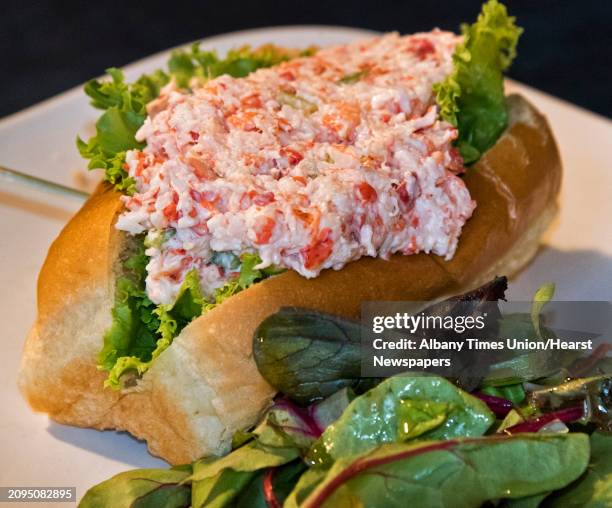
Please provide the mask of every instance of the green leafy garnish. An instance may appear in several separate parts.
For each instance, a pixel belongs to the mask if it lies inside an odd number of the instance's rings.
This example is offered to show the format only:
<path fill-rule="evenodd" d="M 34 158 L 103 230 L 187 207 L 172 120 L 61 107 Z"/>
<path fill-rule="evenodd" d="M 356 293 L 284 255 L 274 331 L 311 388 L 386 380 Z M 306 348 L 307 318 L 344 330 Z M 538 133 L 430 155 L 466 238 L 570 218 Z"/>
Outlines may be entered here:
<path fill-rule="evenodd" d="M 115 306 L 112 311 L 113 319 L 111 327 L 105 335 L 103 348 L 98 356 L 98 365 L 100 369 L 110 372 L 104 385 L 117 389 L 126 385 L 125 374 L 130 373 L 140 376 L 149 369 L 153 361 L 169 347 L 173 340 L 185 326 L 204 312 L 212 309 L 231 296 L 274 274 L 279 273 L 278 269 L 271 267 L 264 269 L 254 268 L 262 262 L 257 254 L 248 253 L 241 256 L 238 262 L 239 274 L 236 279 L 227 283 L 216 291 L 212 299 L 208 300 L 202 295 L 197 270 L 192 270 L 188 272 L 173 304 L 156 306 L 146 295 L 145 288 L 146 266 L 148 259 L 144 252 L 144 243 L 139 238 L 136 251 L 124 263 L 124 275 L 118 278 L 117 282 Z"/>
<path fill-rule="evenodd" d="M 265 45 L 253 50 L 249 45 L 229 51 L 225 57 L 221 59 L 215 51 L 204 51 L 200 49 L 199 44 L 195 42 L 189 50 L 180 50 L 173 52 L 168 64 L 170 74 L 176 78 L 179 86 L 185 88 L 189 86 L 192 79 L 205 80 L 225 74 L 235 77 L 243 77 L 260 68 L 264 68 L 273 66 L 296 57 L 307 56 L 314 54 L 315 48 L 308 48 L 304 50 L 296 50 L 281 48 L 271 44 Z"/>
<path fill-rule="evenodd" d="M 581 475 L 588 465 L 589 455 L 588 435 L 583 434 L 548 435 L 528 434 L 510 437 L 487 437 L 441 441 L 433 441 L 416 444 L 389 444 L 363 455 L 338 460 L 300 505 L 304 508 L 327 506 L 366 506 L 370 507 L 401 506 L 473 508 L 503 498 L 514 498 L 530 496 L 564 487 Z"/>
<path fill-rule="evenodd" d="M 162 338 L 168 341 L 168 345 L 173 338 L 195 317 L 201 315 L 203 307 L 206 303 L 201 291 L 199 281 L 199 276 L 197 270 L 193 269 L 187 273 L 174 303 L 169 305 L 159 305 L 155 311 L 160 321 L 159 331 Z"/>
<path fill-rule="evenodd" d="M 454 70 L 443 82 L 433 85 L 442 118 L 446 120 L 458 128 L 459 136 L 457 146 L 466 164 L 474 162 L 488 149 L 494 144 L 507 125 L 508 120 L 503 85 L 503 73 L 510 65 L 516 54 L 516 46 L 523 29 L 516 26 L 514 17 L 508 16 L 506 8 L 496 0 L 490 0 L 482 6 L 482 11 L 474 25 L 462 25 L 463 42 L 456 47 L 453 57 Z"/>
<path fill-rule="evenodd" d="M 552 508 L 604 508 L 612 506 L 612 436 L 597 432 L 591 435 L 591 457 L 587 471 L 581 478 L 547 500 L 545 506 Z"/>
<path fill-rule="evenodd" d="M 361 454 L 385 443 L 405 442 L 420 437 L 424 439 L 450 439 L 460 436 L 482 436 L 495 420 L 494 416 L 482 401 L 458 388 L 444 378 L 431 376 L 409 375 L 400 375 L 388 379 L 351 402 L 340 418 L 325 430 L 321 438 L 320 444 L 333 459 Z"/>
<path fill-rule="evenodd" d="M 90 161 L 88 165 L 89 169 L 101 168 L 105 170 L 106 179 L 120 191 L 129 194 L 134 192 L 134 181 L 128 177 L 124 165 L 126 151 L 145 146 L 135 140 L 135 134 L 146 118 L 146 104 L 158 96 L 161 88 L 169 81 L 169 76 L 161 70 L 149 75 L 143 75 L 136 83 L 126 84 L 122 70 L 112 67 L 106 71 L 112 79 L 108 81 L 90 80 L 85 86 L 85 92 L 91 99 L 91 104 L 96 108 L 105 110 L 96 123 L 96 134 L 86 142 L 77 137 L 77 146 L 81 155 Z"/>
<path fill-rule="evenodd" d="M 307 402 L 328 396 L 344 387 L 356 387 L 361 377 L 361 330 L 360 323 L 308 309 L 292 308 L 282 308 L 280 311 L 270 316 L 261 323 L 255 332 L 253 344 L 253 355 L 259 371 L 266 380 L 279 391 L 300 402 Z"/>
<path fill-rule="evenodd" d="M 111 371 L 115 369 L 126 370 L 117 366 L 120 359 L 126 357 L 132 357 L 145 362 L 150 361 L 157 342 L 157 333 L 160 323 L 154 313 L 155 305 L 146 295 L 144 284 L 147 259 L 142 241 L 137 241 L 135 251 L 123 262 L 123 274 L 117 279 L 116 286 L 115 306 L 112 311 L 113 322 L 111 326 L 104 336 L 103 348 L 98 355 L 98 365 L 101 370 Z M 106 382 L 113 387 L 117 380 L 112 377 Z M 127 360 L 121 360 L 121 364 L 132 363 Z"/>
<path fill-rule="evenodd" d="M 376 378 L 361 378 L 361 323 L 310 309 L 294 308 L 281 308 L 278 312 L 265 319 L 254 332 L 253 356 L 261 374 L 271 386 L 301 403 L 308 403 L 318 399 L 327 397 L 343 387 L 349 387 L 360 393 L 376 384 Z M 455 312 L 477 315 L 486 307 L 493 312 L 492 303 L 503 298 L 507 283 L 505 277 L 497 277 L 490 282 L 465 294 L 435 303 L 424 310 L 430 315 L 446 315 Z"/>
<path fill-rule="evenodd" d="M 256 269 L 255 267 L 262 262 L 258 254 L 252 253 L 244 253 L 239 257 L 240 269 L 239 276 L 216 290 L 212 302 L 205 303 L 204 310 L 210 310 L 237 293 L 249 287 L 256 282 L 263 280 L 269 276 L 284 271 L 274 267 L 270 267 L 263 269 Z"/>
<path fill-rule="evenodd" d="M 193 475 L 187 480 L 192 482 L 192 506 L 196 507 L 215 506 L 236 506 L 237 501 L 261 482 L 261 472 L 272 467 L 277 468 L 294 462 L 299 456 L 299 451 L 290 439 L 273 425 L 269 424 L 269 416 L 252 432 L 253 438 L 227 455 L 220 458 L 207 458 L 196 461 L 193 465 Z M 299 467 L 300 473 L 304 467 Z"/>
<path fill-rule="evenodd" d="M 145 347 L 140 347 L 142 340 L 139 326 L 126 330 L 123 336 L 128 342 L 127 347 L 120 350 L 113 348 L 114 357 L 108 358 L 105 363 L 100 362 L 100 367 L 110 372 L 104 386 L 119 388 L 123 385 L 122 376 L 129 372 L 135 372 L 139 377 L 148 370 L 154 360 L 169 347 L 174 337 L 192 320 L 201 314 L 204 300 L 201 294 L 197 272 L 193 270 L 188 273 L 173 304 L 154 306 L 146 296 L 144 288 L 140 290 L 139 297 L 144 298 L 149 303 L 146 308 L 146 314 L 143 312 L 133 317 L 135 322 L 147 320 L 157 326 L 152 336 L 146 335 L 147 341 Z M 116 337 L 110 337 L 106 334 L 105 339 L 105 349 L 107 345 L 107 337 L 109 337 L 108 347 L 116 346 Z M 114 320 L 112 330 L 119 321 L 116 317 L 117 303 L 113 313 Z M 112 359 L 116 360 L 111 364 Z"/>
<path fill-rule="evenodd" d="M 118 507 L 149 507 L 180 508 L 189 505 L 191 497 L 191 486 L 183 483 L 191 472 L 177 469 L 138 469 L 119 474 L 89 489 L 78 505 L 81 508 Z"/>

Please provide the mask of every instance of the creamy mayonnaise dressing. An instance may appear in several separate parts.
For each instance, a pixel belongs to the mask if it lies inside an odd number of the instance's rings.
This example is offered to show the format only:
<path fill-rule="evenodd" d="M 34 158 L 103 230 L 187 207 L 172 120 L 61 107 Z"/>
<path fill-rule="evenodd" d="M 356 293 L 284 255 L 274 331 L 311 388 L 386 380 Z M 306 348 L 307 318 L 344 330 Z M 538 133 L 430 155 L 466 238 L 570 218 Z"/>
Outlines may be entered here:
<path fill-rule="evenodd" d="M 210 294 L 236 273 L 212 259 L 215 252 L 258 252 L 263 267 L 271 265 L 292 269 L 307 277 L 315 277 L 325 268 L 340 269 L 348 262 L 367 255 L 387 258 L 394 253 L 430 252 L 448 259 L 453 256 L 462 227 L 476 206 L 462 180 L 456 175 L 465 169 L 452 143 L 458 130 L 438 118 L 431 86 L 452 71 L 452 54 L 459 38 L 452 33 L 437 31 L 402 37 L 394 34 L 319 51 L 315 56 L 298 59 L 238 79 L 222 75 L 187 92 L 169 85 L 149 108 L 149 115 L 136 137 L 147 146 L 127 153 L 126 169 L 136 182 L 136 194 L 122 198 L 127 209 L 118 220 L 117 228 L 134 234 L 149 233 L 147 293 L 156 304 L 172 302 L 187 271 L 197 268 L 204 293 Z"/>

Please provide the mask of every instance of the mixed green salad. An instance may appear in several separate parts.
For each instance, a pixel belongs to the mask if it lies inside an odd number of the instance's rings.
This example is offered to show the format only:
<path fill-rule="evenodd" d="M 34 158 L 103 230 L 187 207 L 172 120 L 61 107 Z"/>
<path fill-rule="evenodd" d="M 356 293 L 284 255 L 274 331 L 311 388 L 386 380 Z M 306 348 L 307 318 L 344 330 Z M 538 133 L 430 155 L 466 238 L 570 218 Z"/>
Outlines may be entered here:
<path fill-rule="evenodd" d="M 232 452 L 223 457 L 210 457 L 166 470 L 142 469 L 120 474 L 90 489 L 80 503 L 82 508 L 109 506 L 170 507 L 277 507 L 362 506 L 477 507 L 486 506 L 523 507 L 612 507 L 612 376 L 606 347 L 601 347 L 585 358 L 576 353 L 551 360 L 550 352 L 538 350 L 522 352 L 489 367 L 487 376 L 475 381 L 410 372 L 384 379 L 360 378 L 360 323 L 305 309 L 286 308 L 264 320 L 253 337 L 254 356 L 262 376 L 280 392 L 258 426 L 234 436 Z M 536 293 L 531 313 L 499 315 L 499 333 L 517 332 L 533 341 L 543 340 L 555 333 L 542 322 L 540 312 L 554 292 L 548 284 Z M 497 278 L 480 289 L 431 306 L 428 313 L 448 312 L 457 301 L 467 302 L 476 316 L 484 304 L 504 298 L 506 278 Z"/>
<path fill-rule="evenodd" d="M 162 87 L 174 80 L 179 87 L 188 89 L 205 80 L 226 74 L 236 77 L 245 76 L 259 68 L 268 67 L 289 59 L 314 54 L 314 47 L 301 51 L 281 48 L 269 45 L 254 49 L 246 47 L 231 51 L 223 58 L 194 44 L 189 50 L 177 50 L 172 53 L 166 69 L 143 75 L 135 83 L 127 83 L 121 70 L 114 68 L 107 70 L 111 80 L 92 80 L 86 84 L 85 90 L 93 106 L 104 111 L 97 122 L 95 135 L 86 141 L 77 138 L 78 148 L 82 156 L 89 160 L 89 169 L 99 168 L 105 170 L 105 179 L 123 194 L 133 194 L 135 184 L 124 168 L 126 151 L 143 147 L 134 136 L 147 117 L 146 106 L 159 95 Z M 147 296 L 145 289 L 146 266 L 149 260 L 145 253 L 144 238 L 137 237 L 132 239 L 135 246 L 122 262 L 122 273 L 117 282 L 112 325 L 105 335 L 103 347 L 98 356 L 98 368 L 109 373 L 104 386 L 118 389 L 132 385 L 170 344 L 186 324 L 232 295 L 277 272 L 273 269 L 255 270 L 260 261 L 256 254 L 217 256 L 219 265 L 239 272 L 239 276 L 217 290 L 215 294 L 207 299 L 203 297 L 195 272 L 187 276 L 175 302 L 169 305 L 155 305 Z M 458 127 L 459 137 L 456 144 L 466 164 L 475 162 L 481 154 L 493 145 L 507 125 L 507 113 L 503 87 L 503 73 L 516 55 L 516 45 L 522 30 L 516 26 L 514 18 L 508 15 L 505 7 L 496 0 L 488 0 L 474 24 L 462 27 L 464 39 L 453 55 L 454 71 L 434 88 L 441 117 Z M 344 78 L 347 85 L 359 80 L 359 75 Z"/>

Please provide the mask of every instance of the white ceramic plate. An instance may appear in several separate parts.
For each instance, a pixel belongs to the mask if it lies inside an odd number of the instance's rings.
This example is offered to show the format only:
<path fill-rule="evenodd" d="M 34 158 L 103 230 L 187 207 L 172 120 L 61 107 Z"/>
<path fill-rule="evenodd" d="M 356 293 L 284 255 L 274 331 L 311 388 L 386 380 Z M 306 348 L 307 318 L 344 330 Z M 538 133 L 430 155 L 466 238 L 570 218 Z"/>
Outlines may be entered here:
<path fill-rule="evenodd" d="M 66 427 L 49 421 L 46 416 L 33 414 L 18 394 L 15 382 L 23 340 L 35 315 L 35 286 L 36 276 L 50 243 L 80 203 L 64 198 L 50 197 L 21 188 L 0 184 L 0 271 L 1 279 L 0 322 L 2 326 L 0 365 L 0 486 L 76 486 L 79 499 L 88 487 L 128 468 L 164 466 L 164 462 L 149 455 L 145 445 L 124 434 Z M 520 84 L 508 83 L 509 91 L 519 91 L 528 97 L 549 117 L 561 149 L 565 170 L 560 217 L 547 238 L 547 243 L 535 260 L 511 285 L 511 297 L 527 299 L 542 282 L 551 280 L 557 282 L 559 298 L 574 300 L 610 300 L 612 295 L 612 155 L 612 122 Z M 75 148 L 75 134 L 88 135 L 97 114 L 79 87 L 0 121 L 0 164 L 67 185 L 75 185 L 74 174 L 85 166 Z M 203 46 L 221 51 L 248 43 L 255 45 L 271 42 L 296 47 L 342 43 L 369 35 L 366 31 L 335 27 L 283 27 L 242 32 L 206 39 Z M 126 67 L 127 79 L 134 79 L 141 73 L 162 67 L 169 53 L 163 52 Z"/>

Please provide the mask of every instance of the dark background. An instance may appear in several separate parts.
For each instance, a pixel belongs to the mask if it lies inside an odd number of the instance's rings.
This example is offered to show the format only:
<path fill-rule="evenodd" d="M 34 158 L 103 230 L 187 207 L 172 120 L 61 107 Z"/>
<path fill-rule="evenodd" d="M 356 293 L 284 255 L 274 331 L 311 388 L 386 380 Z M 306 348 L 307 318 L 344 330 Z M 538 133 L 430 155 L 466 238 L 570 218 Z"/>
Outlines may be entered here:
<path fill-rule="evenodd" d="M 175 0 L 134 2 L 109 0 L 87 1 L 24 1 L 4 0 L 0 17 L 0 42 L 2 62 L 0 117 L 14 112 L 101 74 L 108 66 L 120 66 L 172 46 L 224 32 L 255 27 L 294 24 L 321 24 L 355 26 L 384 31 L 395 30 L 406 33 L 437 27 L 456 30 L 461 22 L 475 20 L 481 0 L 446 1 L 438 0 L 336 0 L 318 1 L 233 0 L 199 1 Z M 510 73 L 511 77 L 612 118 L 612 0 L 506 0 L 506 5 L 526 30 L 519 45 L 519 56 Z"/>

